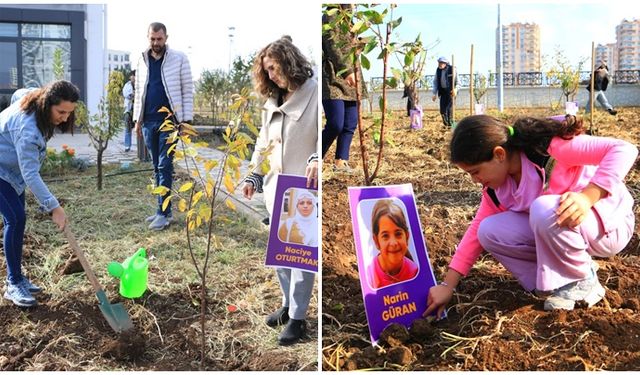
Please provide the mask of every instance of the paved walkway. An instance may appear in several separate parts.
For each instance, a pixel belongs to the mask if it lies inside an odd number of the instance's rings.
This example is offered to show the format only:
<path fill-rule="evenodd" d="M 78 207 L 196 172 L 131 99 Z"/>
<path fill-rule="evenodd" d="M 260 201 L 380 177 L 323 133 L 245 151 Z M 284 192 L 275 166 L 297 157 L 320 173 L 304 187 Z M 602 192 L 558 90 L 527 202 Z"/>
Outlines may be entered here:
<path fill-rule="evenodd" d="M 62 151 L 64 145 L 75 149 L 76 157 L 88 160 L 91 164 L 95 164 L 97 152 L 91 143 L 90 139 L 87 134 L 57 134 L 48 142 L 47 147 L 54 148 L 57 152 Z M 125 152 L 124 144 L 124 132 L 110 141 L 108 146 L 103 155 L 103 163 L 108 164 L 120 164 L 137 161 L 137 146 L 135 136 L 133 137 L 131 151 Z M 231 196 L 235 203 L 238 210 L 256 220 L 261 220 L 269 215 L 264 204 L 263 194 L 256 193 L 251 200 L 245 199 L 242 195 L 242 191 L 238 188 Z M 221 151 L 214 149 L 199 149 L 200 155 L 207 159 L 221 159 L 223 154 Z M 244 175 L 248 169 L 249 161 L 243 161 L 241 168 L 241 174 Z M 184 170 L 185 166 L 184 161 L 175 162 L 176 167 Z M 209 172 L 214 177 L 219 168 L 214 168 Z M 204 173 L 204 169 L 203 165 L 199 165 L 200 172 Z M 229 195 L 222 185 L 222 192 L 229 197 Z"/>

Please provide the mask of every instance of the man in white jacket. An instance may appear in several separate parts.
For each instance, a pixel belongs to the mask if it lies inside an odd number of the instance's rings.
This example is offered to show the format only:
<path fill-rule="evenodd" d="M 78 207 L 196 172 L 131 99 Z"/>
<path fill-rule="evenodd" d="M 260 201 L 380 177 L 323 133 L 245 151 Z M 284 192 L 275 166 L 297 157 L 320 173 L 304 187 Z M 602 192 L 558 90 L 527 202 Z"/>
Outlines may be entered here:
<path fill-rule="evenodd" d="M 154 168 L 156 186 L 164 186 L 171 190 L 173 169 L 173 153 L 169 156 L 167 152 L 171 145 L 166 143 L 169 133 L 160 131 L 160 127 L 165 118 L 166 113 L 158 111 L 163 107 L 168 107 L 175 116 L 174 123 L 191 122 L 193 118 L 193 85 L 190 65 L 187 57 L 184 53 L 170 49 L 166 43 L 168 37 L 165 25 L 157 21 L 149 25 L 148 34 L 149 48 L 143 52 L 138 61 L 137 67 L 133 118 L 135 122 L 135 128 L 138 135 L 143 134 L 146 145 L 151 154 Z M 172 217 L 170 203 L 163 211 L 162 204 L 164 200 L 170 193 L 158 197 L 158 207 L 156 213 L 146 219 L 150 224 L 149 228 L 153 230 L 162 230 L 170 224 Z"/>

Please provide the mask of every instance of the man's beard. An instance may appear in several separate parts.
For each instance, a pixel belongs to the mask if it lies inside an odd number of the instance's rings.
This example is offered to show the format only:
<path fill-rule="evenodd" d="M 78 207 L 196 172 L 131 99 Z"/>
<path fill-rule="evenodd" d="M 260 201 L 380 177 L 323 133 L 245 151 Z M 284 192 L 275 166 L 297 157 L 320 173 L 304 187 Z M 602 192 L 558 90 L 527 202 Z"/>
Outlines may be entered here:
<path fill-rule="evenodd" d="M 152 51 L 157 54 L 163 54 L 166 48 L 166 45 L 161 46 L 163 47 L 158 47 L 154 46 L 152 47 Z"/>

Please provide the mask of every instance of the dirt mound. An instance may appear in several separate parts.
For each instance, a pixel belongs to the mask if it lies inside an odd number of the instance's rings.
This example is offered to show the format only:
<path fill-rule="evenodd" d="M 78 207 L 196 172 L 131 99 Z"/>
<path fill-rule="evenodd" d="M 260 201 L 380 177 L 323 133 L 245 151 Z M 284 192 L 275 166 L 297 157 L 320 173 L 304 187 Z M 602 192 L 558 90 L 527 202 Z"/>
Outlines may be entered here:
<path fill-rule="evenodd" d="M 350 164 L 357 169 L 355 174 L 333 173 L 330 158 L 325 159 L 323 177 L 323 370 L 383 369 L 400 370 L 612 370 L 640 370 L 640 299 L 640 239 L 636 233 L 621 254 L 609 259 L 598 259 L 598 276 L 606 291 L 606 299 L 590 309 L 548 312 L 543 310 L 544 300 L 524 291 L 510 274 L 487 254 L 481 258 L 460 285 L 447 311 L 448 318 L 438 321 L 416 320 L 409 329 L 392 326 L 385 331 L 378 347 L 371 346 L 361 295 L 346 187 L 362 185 L 362 169 L 357 134 L 352 145 Z M 447 162 L 449 130 L 442 127 L 436 112 L 427 112 L 424 130 L 410 131 L 407 117 L 393 113 L 386 135 L 392 144 L 386 146 L 384 160 L 376 185 L 412 183 L 431 263 L 437 279 L 442 280 L 457 244 L 474 214 L 480 199 L 480 191 L 463 172 Z M 640 145 L 640 129 L 627 124 L 640 124 L 640 110 L 623 108 L 616 117 L 600 115 L 599 135 L 617 137 Z M 640 167 L 637 163 L 625 181 L 636 201 L 640 203 Z M 543 116 L 552 114 L 542 110 L 532 110 L 528 114 Z M 636 223 L 640 224 L 640 208 L 636 208 Z M 364 127 L 372 123 L 367 119 Z"/>

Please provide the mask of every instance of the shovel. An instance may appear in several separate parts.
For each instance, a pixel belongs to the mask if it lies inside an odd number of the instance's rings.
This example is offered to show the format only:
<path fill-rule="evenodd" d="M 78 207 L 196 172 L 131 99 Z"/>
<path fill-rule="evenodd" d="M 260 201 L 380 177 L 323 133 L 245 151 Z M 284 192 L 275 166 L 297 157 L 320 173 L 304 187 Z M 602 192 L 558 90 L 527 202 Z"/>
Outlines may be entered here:
<path fill-rule="evenodd" d="M 114 304 L 110 304 L 104 291 L 78 244 L 74 236 L 69 227 L 68 223 L 64 229 L 64 233 L 70 245 L 76 254 L 84 270 L 96 293 L 96 295 L 100 303 L 99 307 L 111 328 L 118 333 L 133 328 L 133 324 L 127 312 L 124 308 L 122 304 L 118 303 Z"/>

